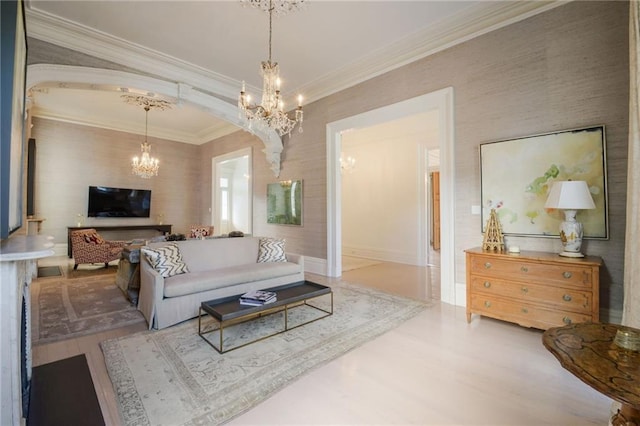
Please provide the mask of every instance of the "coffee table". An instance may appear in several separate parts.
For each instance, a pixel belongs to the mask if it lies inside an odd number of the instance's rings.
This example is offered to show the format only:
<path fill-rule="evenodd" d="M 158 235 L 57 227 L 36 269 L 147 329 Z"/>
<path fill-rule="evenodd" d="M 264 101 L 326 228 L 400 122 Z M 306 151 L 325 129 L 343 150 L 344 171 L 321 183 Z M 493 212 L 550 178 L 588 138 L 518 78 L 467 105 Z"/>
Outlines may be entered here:
<path fill-rule="evenodd" d="M 621 402 L 621 408 L 610 420 L 611 425 L 616 426 L 640 424 L 640 353 L 622 348 L 614 342 L 618 330 L 640 332 L 640 330 L 615 324 L 591 323 L 581 323 L 549 329 L 543 334 L 543 344 L 558 360 L 564 368 L 593 388 L 616 401 Z"/>
<path fill-rule="evenodd" d="M 241 305 L 239 301 L 241 294 L 213 300 L 202 302 L 199 310 L 198 333 L 205 341 L 220 353 L 228 352 L 285 332 L 329 316 L 333 314 L 333 294 L 331 288 L 307 280 L 266 289 L 277 294 L 277 301 L 261 306 L 253 306 Z M 273 314 L 284 311 L 284 320 L 283 329 L 248 342 L 227 349 L 223 347 L 224 329 L 232 325 L 248 321 L 263 316 Z M 290 327 L 289 320 L 289 309 L 300 305 L 305 305 L 324 313 L 324 315 Z M 331 297 L 330 311 L 308 303 L 308 301 L 326 295 Z M 202 319 L 208 314 L 216 321 L 219 327 L 203 328 Z M 217 332 L 219 340 L 217 346 L 208 336 Z"/>

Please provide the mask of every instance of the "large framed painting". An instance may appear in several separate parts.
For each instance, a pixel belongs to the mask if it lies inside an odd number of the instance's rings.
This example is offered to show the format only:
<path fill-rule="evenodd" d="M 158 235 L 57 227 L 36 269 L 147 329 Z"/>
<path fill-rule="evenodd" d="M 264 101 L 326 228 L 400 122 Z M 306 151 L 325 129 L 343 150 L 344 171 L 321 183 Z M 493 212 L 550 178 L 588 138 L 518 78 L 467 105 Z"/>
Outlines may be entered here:
<path fill-rule="evenodd" d="M 267 222 L 272 224 L 293 225 L 301 226 L 303 217 L 302 204 L 302 198 L 303 180 L 289 180 L 268 184 L 267 187 Z"/>
<path fill-rule="evenodd" d="M 0 113 L 0 183 L 1 188 L 0 203 L 0 238 L 4 239 L 22 226 L 22 184 L 23 158 L 25 134 L 25 96 L 27 48 L 24 9 L 24 5 L 21 0 L 0 1 L 2 33 L 1 60 L 2 64 L 2 73 L 0 81 L 2 95 Z"/>
<path fill-rule="evenodd" d="M 482 214 L 481 219 L 483 232 L 492 209 L 496 210 L 504 234 L 539 237 L 559 237 L 559 225 L 564 219 L 563 211 L 543 208 L 552 184 L 557 181 L 574 180 L 586 181 L 596 206 L 594 210 L 580 210 L 577 219 L 584 225 L 584 237 L 594 239 L 608 239 L 606 163 L 606 142 L 604 126 L 575 129 L 513 139 L 480 144 Z"/>

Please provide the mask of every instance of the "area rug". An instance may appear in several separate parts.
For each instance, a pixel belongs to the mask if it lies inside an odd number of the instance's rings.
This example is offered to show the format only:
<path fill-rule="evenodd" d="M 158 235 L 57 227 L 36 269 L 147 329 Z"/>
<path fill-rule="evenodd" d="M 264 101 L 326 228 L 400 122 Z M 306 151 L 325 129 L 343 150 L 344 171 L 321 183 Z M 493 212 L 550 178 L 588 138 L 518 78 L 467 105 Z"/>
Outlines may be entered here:
<path fill-rule="evenodd" d="M 59 266 L 41 266 L 43 267 L 38 267 L 37 272 L 37 278 L 63 276 L 62 271 Z"/>
<path fill-rule="evenodd" d="M 340 284 L 334 287 L 334 315 L 221 355 L 197 335 L 197 319 L 159 331 L 147 331 L 101 343 L 109 375 L 113 384 L 121 416 L 125 425 L 145 425 L 168 424 L 172 425 L 221 424 L 250 409 L 308 371 L 328 362 L 399 325 L 429 307 L 430 303 L 403 298 L 356 286 Z M 225 346 L 246 338 L 248 334 L 262 333 L 274 323 L 283 321 L 276 314 L 238 326 L 235 334 L 225 327 Z M 289 320 L 293 321 L 317 311 L 306 308 L 304 312 L 290 313 Z M 331 301 L 327 295 L 310 302 L 325 309 Z"/>
<path fill-rule="evenodd" d="M 125 326 L 144 321 L 144 317 L 135 307 L 131 305 L 115 282 L 115 273 L 93 276 L 88 275 L 81 278 L 71 278 L 67 277 L 39 279 L 32 287 L 32 341 L 34 345 L 72 338 Z"/>

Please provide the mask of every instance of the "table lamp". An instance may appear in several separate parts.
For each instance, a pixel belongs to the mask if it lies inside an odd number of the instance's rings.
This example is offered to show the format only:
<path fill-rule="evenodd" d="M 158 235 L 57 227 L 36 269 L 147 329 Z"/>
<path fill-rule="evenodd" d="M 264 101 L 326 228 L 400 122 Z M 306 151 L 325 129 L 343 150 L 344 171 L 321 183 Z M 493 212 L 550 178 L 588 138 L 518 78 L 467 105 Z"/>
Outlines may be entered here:
<path fill-rule="evenodd" d="M 576 220 L 577 210 L 588 209 L 596 209 L 586 181 L 572 181 L 556 181 L 551 189 L 544 207 L 564 210 L 565 217 L 565 221 L 561 222 L 559 229 L 564 251 L 558 255 L 568 257 L 585 257 L 580 251 L 583 235 L 583 225 Z"/>

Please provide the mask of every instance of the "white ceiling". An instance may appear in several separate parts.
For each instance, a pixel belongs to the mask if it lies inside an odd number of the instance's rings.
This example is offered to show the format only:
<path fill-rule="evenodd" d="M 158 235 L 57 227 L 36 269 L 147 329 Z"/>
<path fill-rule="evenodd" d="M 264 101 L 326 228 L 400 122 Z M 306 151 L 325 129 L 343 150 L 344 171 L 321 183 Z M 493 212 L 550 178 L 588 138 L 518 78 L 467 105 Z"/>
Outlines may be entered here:
<path fill-rule="evenodd" d="M 306 2 L 302 10 L 273 19 L 273 60 L 280 64 L 283 91 L 288 99 L 301 92 L 307 103 L 457 43 L 556 6 L 557 2 L 523 1 L 338 1 L 312 0 Z M 260 85 L 259 63 L 268 58 L 268 14 L 235 1 L 99 1 L 27 1 L 27 34 L 32 37 L 108 60 L 131 57 L 131 62 L 140 58 L 162 59 L 190 73 L 200 73 L 215 82 L 210 91 L 227 98 L 235 97 L 242 80 L 246 80 L 249 92 L 257 99 Z M 144 111 L 122 102 L 120 93 L 103 91 L 95 87 L 58 87 L 48 83 L 33 93 L 33 113 L 38 116 L 138 133 L 144 133 Z M 167 111 L 149 112 L 149 135 L 199 144 L 237 128 L 222 129 L 225 124 L 201 109 L 185 104 Z M 165 78 L 176 81 L 176 77 L 168 74 Z"/>

